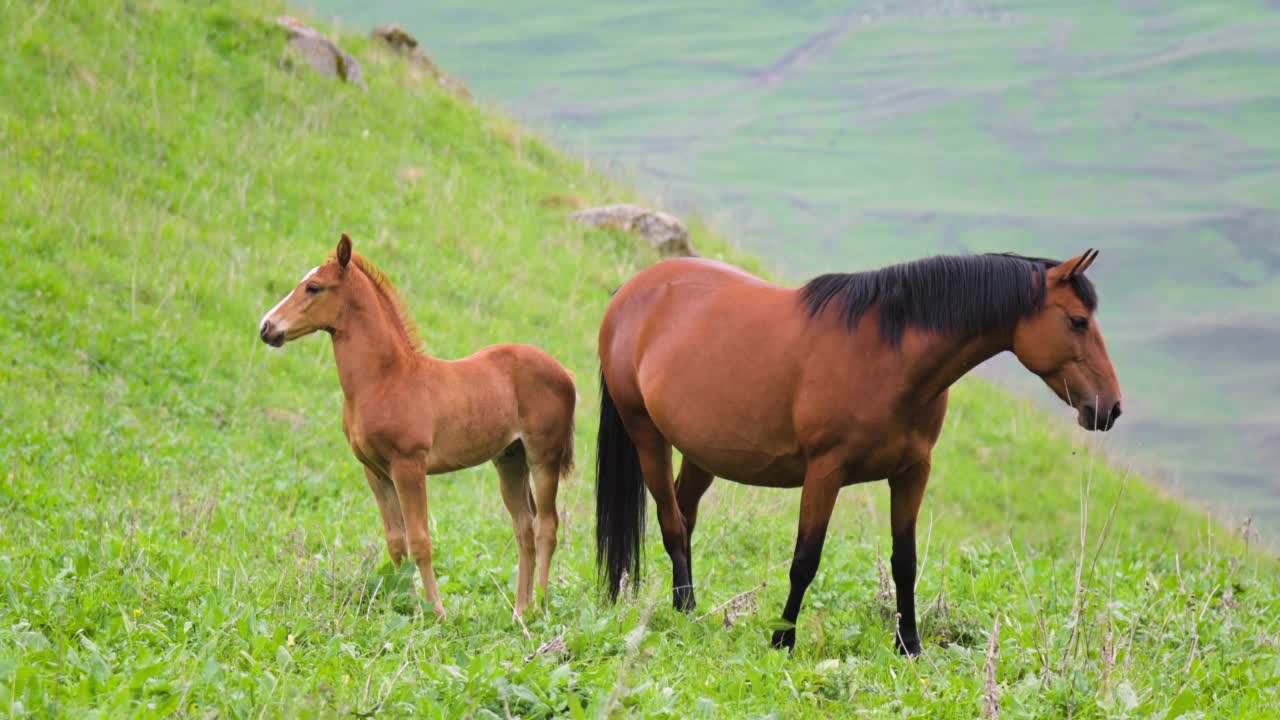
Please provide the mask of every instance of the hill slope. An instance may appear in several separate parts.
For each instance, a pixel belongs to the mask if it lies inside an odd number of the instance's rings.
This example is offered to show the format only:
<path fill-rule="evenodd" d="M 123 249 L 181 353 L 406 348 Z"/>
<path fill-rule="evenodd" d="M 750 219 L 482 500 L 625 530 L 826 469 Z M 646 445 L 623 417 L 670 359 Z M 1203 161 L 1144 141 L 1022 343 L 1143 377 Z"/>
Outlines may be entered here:
<path fill-rule="evenodd" d="M 434 355 L 456 358 L 492 341 L 538 343 L 574 370 L 581 390 L 578 453 L 594 452 L 594 330 L 612 287 L 655 258 L 626 238 L 574 228 L 541 201 L 559 193 L 605 203 L 628 195 L 528 136 L 515 124 L 462 103 L 358 37 L 342 41 L 365 65 L 368 93 L 277 65 L 283 38 L 261 6 L 242 0 L 198 4 L 111 0 L 107 2 L 1 6 L 0 137 L 7 158 L 0 176 L 5 223 L 0 330 L 0 706 L 10 715 L 330 716 L 373 712 L 450 717 L 590 715 L 617 708 L 652 716 L 832 715 L 855 709 L 886 715 L 974 717 L 986 692 L 999 695 L 1006 715 L 1137 715 L 1199 709 L 1240 716 L 1264 714 L 1280 688 L 1280 583 L 1273 561 L 1252 556 L 1226 532 L 1112 469 L 1067 434 L 1067 421 L 1045 418 L 977 381 L 958 386 L 923 515 L 921 593 L 925 659 L 912 664 L 893 655 L 882 556 L 887 555 L 887 494 L 880 484 L 845 491 L 791 659 L 767 649 L 767 627 L 784 599 L 798 494 L 718 484 L 709 493 L 694 546 L 703 612 L 747 592 L 734 623 L 718 612 L 686 618 L 667 608 L 669 565 L 651 532 L 647 584 L 637 599 L 615 609 L 594 603 L 590 471 L 563 489 L 564 520 L 549 615 L 531 617 L 526 632 L 509 619 L 515 555 L 493 471 L 480 468 L 431 481 L 436 565 L 450 618 L 439 624 L 406 593 L 412 577 L 388 569 L 375 507 L 340 434 L 340 398 L 327 342 L 318 336 L 272 353 L 255 336 L 256 319 L 347 231 L 400 287 Z M 998 614 L 1001 645 L 992 683 L 984 681 L 984 650 Z M 702 233 L 703 251 L 759 267 Z M 538 651 L 557 637 L 564 651 Z"/>

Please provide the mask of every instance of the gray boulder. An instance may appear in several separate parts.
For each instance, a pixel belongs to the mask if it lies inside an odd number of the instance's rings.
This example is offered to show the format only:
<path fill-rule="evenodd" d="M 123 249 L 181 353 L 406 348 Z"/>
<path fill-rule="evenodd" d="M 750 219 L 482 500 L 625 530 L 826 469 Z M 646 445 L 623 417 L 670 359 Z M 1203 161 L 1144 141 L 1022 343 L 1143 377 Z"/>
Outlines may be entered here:
<path fill-rule="evenodd" d="M 363 79 L 360 65 L 356 59 L 344 51 L 318 31 L 306 25 L 296 18 L 289 16 L 278 16 L 275 22 L 289 34 L 286 51 L 286 62 L 291 62 L 294 57 L 299 57 L 316 72 L 324 76 L 338 78 L 346 82 L 355 84 L 367 89 L 367 85 Z"/>
<path fill-rule="evenodd" d="M 570 219 L 587 225 L 610 228 L 635 234 L 645 239 L 664 256 L 682 256 L 695 257 L 700 256 L 691 243 L 688 230 L 684 224 L 670 214 L 631 204 L 617 204 L 586 209 L 570 214 Z"/>

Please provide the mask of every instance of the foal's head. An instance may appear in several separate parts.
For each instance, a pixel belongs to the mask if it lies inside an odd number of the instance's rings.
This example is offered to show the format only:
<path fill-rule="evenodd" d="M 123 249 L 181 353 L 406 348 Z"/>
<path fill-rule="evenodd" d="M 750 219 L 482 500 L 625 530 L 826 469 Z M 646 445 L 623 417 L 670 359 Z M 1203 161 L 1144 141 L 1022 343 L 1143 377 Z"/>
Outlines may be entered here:
<path fill-rule="evenodd" d="M 348 235 L 343 233 L 333 258 L 308 272 L 294 289 L 262 317 L 259 332 L 261 339 L 275 348 L 318 330 L 332 330 L 339 320 L 346 303 L 345 294 L 348 290 L 349 267 L 352 256 L 352 244 Z"/>
<path fill-rule="evenodd" d="M 1097 251 L 1090 251 L 1046 270 L 1044 274 L 1045 292 L 1043 306 L 1037 311 L 1021 319 L 1015 326 L 1013 351 L 1024 366 L 1041 377 L 1060 398 L 1077 410 L 1079 425 L 1088 430 L 1110 430 L 1121 413 L 1121 390 L 1101 333 L 1095 320 L 1096 296 L 1083 274 L 1097 257 Z"/>

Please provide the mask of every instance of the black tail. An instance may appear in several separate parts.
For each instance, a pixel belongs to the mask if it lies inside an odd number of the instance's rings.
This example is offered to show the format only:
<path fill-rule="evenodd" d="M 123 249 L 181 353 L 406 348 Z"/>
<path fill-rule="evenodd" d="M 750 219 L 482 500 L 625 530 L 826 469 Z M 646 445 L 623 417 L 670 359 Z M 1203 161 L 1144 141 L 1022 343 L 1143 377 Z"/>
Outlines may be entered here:
<path fill-rule="evenodd" d="M 645 528 L 646 492 L 636 447 L 625 429 L 605 382 L 602 371 L 600 379 L 601 395 L 601 411 L 597 442 L 596 473 L 597 573 L 603 575 L 607 597 L 611 603 L 616 602 L 624 574 L 629 577 L 633 589 L 638 587 L 641 573 L 643 537 Z"/>

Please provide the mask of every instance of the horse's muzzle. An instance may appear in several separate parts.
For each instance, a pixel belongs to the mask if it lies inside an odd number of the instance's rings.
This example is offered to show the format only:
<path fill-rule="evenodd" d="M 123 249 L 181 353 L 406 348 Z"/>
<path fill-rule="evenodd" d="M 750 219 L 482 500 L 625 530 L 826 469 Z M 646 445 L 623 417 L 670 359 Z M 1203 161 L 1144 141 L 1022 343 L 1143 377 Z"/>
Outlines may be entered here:
<path fill-rule="evenodd" d="M 276 329 L 270 321 L 264 320 L 260 327 L 259 335 L 263 342 L 273 347 L 279 348 L 285 343 L 285 333 Z"/>
<path fill-rule="evenodd" d="M 1080 424 L 1084 429 L 1092 431 L 1108 431 L 1113 427 L 1122 413 L 1120 401 L 1116 401 L 1111 406 L 1105 416 L 1099 414 L 1095 405 L 1087 404 L 1081 407 L 1078 420 Z"/>

